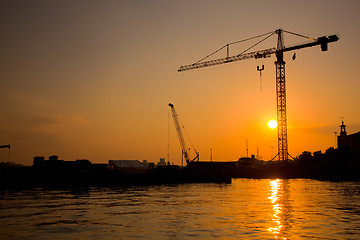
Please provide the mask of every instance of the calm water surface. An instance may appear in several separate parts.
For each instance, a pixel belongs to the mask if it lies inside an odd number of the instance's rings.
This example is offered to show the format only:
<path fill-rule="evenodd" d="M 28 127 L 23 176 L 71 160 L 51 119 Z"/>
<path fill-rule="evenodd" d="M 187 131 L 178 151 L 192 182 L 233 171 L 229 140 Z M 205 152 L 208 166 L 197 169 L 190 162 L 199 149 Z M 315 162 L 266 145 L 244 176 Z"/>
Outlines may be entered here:
<path fill-rule="evenodd" d="M 38 189 L 16 191 L 12 190 L 0 191 L 0 239 L 216 239 L 360 239 L 360 182 L 329 182 L 303 179 L 285 180 L 268 180 L 234 179 L 232 184 L 189 184 L 108 188 L 68 189 L 64 190 Z"/>

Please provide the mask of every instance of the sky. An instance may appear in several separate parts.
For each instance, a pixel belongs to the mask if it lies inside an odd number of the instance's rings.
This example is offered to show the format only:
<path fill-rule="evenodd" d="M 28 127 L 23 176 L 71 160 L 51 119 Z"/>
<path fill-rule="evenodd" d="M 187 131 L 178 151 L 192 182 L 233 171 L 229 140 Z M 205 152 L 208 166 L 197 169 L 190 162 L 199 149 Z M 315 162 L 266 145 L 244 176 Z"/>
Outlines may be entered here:
<path fill-rule="evenodd" d="M 184 72 L 176 72 L 180 66 L 193 63 L 227 44 L 273 31 L 279 28 L 315 38 L 326 35 L 338 34 L 340 41 L 329 44 L 328 52 L 322 52 L 318 46 L 296 51 L 296 61 L 291 60 L 293 53 L 285 53 L 289 153 L 296 157 L 304 151 L 323 151 L 336 145 L 335 131 L 339 132 L 343 116 L 348 133 L 358 132 L 360 128 L 360 83 L 358 74 L 360 50 L 359 42 L 360 2 L 356 0 L 281 1 L 251 0 L 226 1 L 203 0 L 192 1 L 135 0 L 131 1 L 113 0 L 96 1 L 90 0 L 60 1 L 51 0 L 11 1 L 2 0 L 0 10 L 0 82 L 0 145 L 11 144 L 11 150 L 0 149 L 0 160 L 31 165 L 34 156 L 58 155 L 63 160 L 87 159 L 94 163 L 106 163 L 110 160 L 125 159 L 147 160 L 156 163 L 162 157 L 176 164 L 181 164 L 181 151 L 168 103 L 173 103 L 188 136 L 185 140 L 193 155 L 193 147 L 200 153 L 200 160 L 209 160 L 212 148 L 213 160 L 230 161 L 252 154 L 258 155 L 260 159 L 268 160 L 277 154 L 277 130 L 266 127 L 267 121 L 276 117 L 275 57 L 258 60 L 252 59 Z M 257 50 L 276 46 L 277 38 L 273 36 L 258 46 Z M 306 42 L 306 39 L 284 34 L 285 44 Z M 247 46 L 240 44 L 230 48 L 230 54 L 237 55 Z M 261 80 L 256 66 L 265 66 Z M 225 57 L 225 51 L 214 57 Z"/>

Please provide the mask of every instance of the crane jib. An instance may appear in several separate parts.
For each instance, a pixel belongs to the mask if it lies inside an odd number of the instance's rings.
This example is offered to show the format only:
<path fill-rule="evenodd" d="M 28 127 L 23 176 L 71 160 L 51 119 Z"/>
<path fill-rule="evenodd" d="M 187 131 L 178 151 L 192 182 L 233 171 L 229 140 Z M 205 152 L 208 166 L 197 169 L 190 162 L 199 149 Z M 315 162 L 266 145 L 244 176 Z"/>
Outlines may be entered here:
<path fill-rule="evenodd" d="M 260 58 L 265 58 L 276 52 L 276 48 L 271 48 L 269 49 L 268 49 L 257 51 L 252 52 L 244 54 L 241 54 L 229 57 L 212 60 L 203 62 L 200 62 L 188 65 L 182 66 L 178 69 L 179 72 L 193 69 L 211 66 L 226 63 L 238 61 L 246 59 L 255 58 L 255 59 Z"/>

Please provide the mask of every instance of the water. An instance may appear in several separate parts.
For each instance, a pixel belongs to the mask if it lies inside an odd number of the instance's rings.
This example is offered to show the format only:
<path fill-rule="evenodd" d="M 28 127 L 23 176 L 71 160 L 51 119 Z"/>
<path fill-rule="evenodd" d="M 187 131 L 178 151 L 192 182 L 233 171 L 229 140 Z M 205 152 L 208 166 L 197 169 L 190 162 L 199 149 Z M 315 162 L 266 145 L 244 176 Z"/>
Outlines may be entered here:
<path fill-rule="evenodd" d="M 122 187 L 117 188 L 57 189 L 8 190 L 0 192 L 0 239 L 6 239 L 315 239 L 358 239 L 360 235 L 360 182 L 332 182 L 303 179 L 283 180 L 269 180 L 233 179 L 232 184 L 192 184 Z"/>

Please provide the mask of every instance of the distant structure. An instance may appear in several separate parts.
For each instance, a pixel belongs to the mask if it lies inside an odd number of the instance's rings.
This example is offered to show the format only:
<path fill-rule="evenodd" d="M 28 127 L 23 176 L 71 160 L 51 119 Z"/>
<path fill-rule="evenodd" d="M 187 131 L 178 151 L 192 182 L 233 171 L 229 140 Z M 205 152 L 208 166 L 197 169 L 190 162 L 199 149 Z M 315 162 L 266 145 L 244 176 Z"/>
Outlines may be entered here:
<path fill-rule="evenodd" d="M 263 161 L 259 160 L 254 156 L 256 155 L 251 155 L 251 158 L 247 157 L 243 157 L 239 158 L 238 162 L 237 163 L 237 167 L 239 167 L 254 168 L 259 167 L 263 165 Z"/>
<path fill-rule="evenodd" d="M 356 133 L 350 134 L 348 135 L 346 131 L 346 126 L 344 123 L 344 121 L 342 121 L 342 123 L 340 126 L 340 134 L 341 135 L 337 136 L 338 144 L 338 149 L 346 149 L 351 150 L 355 152 L 360 152 L 360 131 Z"/>
<path fill-rule="evenodd" d="M 86 159 L 79 159 L 75 161 L 68 161 L 60 160 L 57 155 L 50 155 L 46 161 L 45 156 L 35 156 L 33 159 L 33 165 L 32 167 L 36 169 L 56 171 L 60 170 L 73 171 L 71 170 L 79 171 L 104 171 L 106 170 L 115 171 L 119 173 L 131 174 L 146 173 L 151 169 L 169 167 L 170 163 L 165 161 L 165 158 L 160 158 L 160 160 L 157 164 L 144 160 L 141 162 L 138 160 L 109 160 L 108 164 L 104 164 L 100 163 L 95 164 Z"/>
<path fill-rule="evenodd" d="M 158 162 L 158 166 L 166 166 L 166 163 L 165 158 L 160 158 L 160 161 Z"/>
<path fill-rule="evenodd" d="M 101 169 L 105 169 L 107 168 L 107 164 L 92 164 L 89 160 L 85 159 L 79 159 L 75 161 L 68 161 L 60 160 L 58 156 L 57 155 L 53 155 L 48 157 L 48 161 L 47 159 L 46 161 L 44 156 L 35 156 L 33 159 L 33 168 L 44 169 L 51 170 L 49 169 L 58 170 L 86 170 Z"/>
<path fill-rule="evenodd" d="M 108 167 L 108 169 L 113 170 L 119 171 L 125 173 L 144 173 L 148 171 L 149 167 L 145 164 L 137 160 L 109 160 Z"/>

